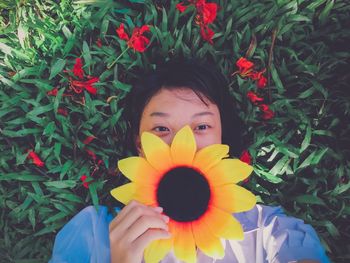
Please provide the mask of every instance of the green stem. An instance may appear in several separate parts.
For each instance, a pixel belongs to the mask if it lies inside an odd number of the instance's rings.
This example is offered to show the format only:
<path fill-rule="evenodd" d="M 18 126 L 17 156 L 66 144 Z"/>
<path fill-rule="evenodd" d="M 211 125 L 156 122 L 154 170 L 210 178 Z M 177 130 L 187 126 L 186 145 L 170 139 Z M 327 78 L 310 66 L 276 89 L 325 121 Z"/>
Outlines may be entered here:
<path fill-rule="evenodd" d="M 110 69 L 123 55 L 125 53 L 129 50 L 129 47 L 125 49 L 114 61 L 107 66 L 108 69 Z"/>

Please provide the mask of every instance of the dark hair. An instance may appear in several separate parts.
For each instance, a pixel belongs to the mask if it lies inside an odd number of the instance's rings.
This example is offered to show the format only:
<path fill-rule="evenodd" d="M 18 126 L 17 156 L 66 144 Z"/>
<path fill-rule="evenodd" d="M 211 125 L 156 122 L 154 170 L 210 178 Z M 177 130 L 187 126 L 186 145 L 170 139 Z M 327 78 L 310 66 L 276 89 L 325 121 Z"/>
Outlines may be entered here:
<path fill-rule="evenodd" d="M 218 106 L 220 112 L 222 129 L 222 143 L 230 146 L 230 155 L 237 157 L 242 153 L 242 127 L 243 123 L 238 116 L 231 96 L 229 90 L 227 80 L 217 68 L 196 59 L 174 59 L 158 66 L 157 69 L 146 73 L 139 79 L 125 99 L 124 110 L 124 117 L 127 121 L 129 130 L 126 134 L 125 143 L 125 148 L 134 155 L 138 155 L 135 143 L 135 139 L 139 132 L 140 121 L 144 108 L 153 96 L 162 88 L 168 89 L 172 89 L 180 87 L 185 87 L 194 91 L 201 100 L 205 103 L 203 96 Z"/>

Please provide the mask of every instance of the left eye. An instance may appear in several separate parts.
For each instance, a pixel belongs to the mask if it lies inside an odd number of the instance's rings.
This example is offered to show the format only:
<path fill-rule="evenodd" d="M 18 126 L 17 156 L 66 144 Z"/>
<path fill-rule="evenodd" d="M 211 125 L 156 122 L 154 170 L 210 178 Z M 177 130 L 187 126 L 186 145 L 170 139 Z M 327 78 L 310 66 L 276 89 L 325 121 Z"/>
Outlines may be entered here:
<path fill-rule="evenodd" d="M 203 124 L 202 125 L 198 125 L 195 130 L 205 130 L 209 128 L 209 125 Z"/>

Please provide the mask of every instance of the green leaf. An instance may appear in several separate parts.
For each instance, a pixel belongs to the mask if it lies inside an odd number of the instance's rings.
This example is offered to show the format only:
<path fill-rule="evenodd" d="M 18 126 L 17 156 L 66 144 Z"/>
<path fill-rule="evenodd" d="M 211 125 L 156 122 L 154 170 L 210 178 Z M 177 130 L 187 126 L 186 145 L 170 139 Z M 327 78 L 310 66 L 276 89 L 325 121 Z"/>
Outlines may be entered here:
<path fill-rule="evenodd" d="M 62 71 L 66 63 L 67 62 L 63 59 L 57 59 L 51 68 L 49 79 L 50 81 L 53 78 Z"/>
<path fill-rule="evenodd" d="M 41 176 L 28 174 L 24 173 L 21 174 L 17 173 L 7 173 L 9 174 L 0 175 L 0 181 L 10 181 L 14 180 L 21 181 L 30 181 L 28 182 L 37 181 L 44 181 L 45 179 L 45 178 Z"/>
<path fill-rule="evenodd" d="M 72 188 L 76 186 L 76 182 L 72 180 L 65 180 L 61 181 L 56 181 L 44 182 L 45 185 L 49 187 L 52 187 L 60 189 L 67 188 Z"/>
<path fill-rule="evenodd" d="M 300 154 L 301 153 L 310 145 L 311 139 L 311 128 L 309 124 L 306 129 L 306 131 L 304 139 L 302 142 L 300 150 Z"/>
<path fill-rule="evenodd" d="M 322 205 L 326 205 L 323 200 L 316 196 L 307 194 L 303 194 L 305 195 L 300 195 L 295 198 L 295 201 L 299 203 L 309 204 Z"/>

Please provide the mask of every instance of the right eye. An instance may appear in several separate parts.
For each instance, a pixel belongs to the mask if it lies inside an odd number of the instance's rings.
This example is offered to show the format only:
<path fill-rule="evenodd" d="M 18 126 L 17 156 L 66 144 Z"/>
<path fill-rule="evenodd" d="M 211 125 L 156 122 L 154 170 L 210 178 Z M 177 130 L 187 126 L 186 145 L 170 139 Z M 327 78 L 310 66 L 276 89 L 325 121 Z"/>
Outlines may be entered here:
<path fill-rule="evenodd" d="M 162 126 L 158 126 L 152 129 L 156 132 L 166 132 L 171 131 L 166 127 Z"/>

